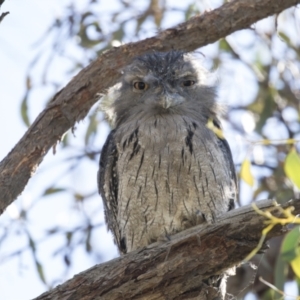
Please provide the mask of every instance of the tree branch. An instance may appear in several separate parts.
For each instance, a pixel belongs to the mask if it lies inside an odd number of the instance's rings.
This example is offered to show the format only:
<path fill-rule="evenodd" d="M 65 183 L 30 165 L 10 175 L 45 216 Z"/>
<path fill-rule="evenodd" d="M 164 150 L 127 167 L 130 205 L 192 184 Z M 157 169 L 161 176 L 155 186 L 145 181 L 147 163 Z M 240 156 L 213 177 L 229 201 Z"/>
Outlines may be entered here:
<path fill-rule="evenodd" d="M 278 14 L 285 9 L 300 3 L 300 0 L 236 0 L 225 3 L 222 7 L 193 18 L 186 22 L 162 32 L 156 36 L 139 42 L 129 44 L 107 51 L 83 70 L 69 82 L 67 86 L 57 93 L 47 107 L 40 114 L 22 138 L 0 164 L 0 214 L 22 192 L 28 181 L 51 147 L 56 145 L 67 130 L 73 127 L 75 123 L 84 118 L 93 104 L 98 100 L 94 97 L 98 92 L 103 92 L 115 83 L 119 77 L 119 70 L 129 62 L 133 57 L 153 50 L 166 51 L 173 48 L 190 51 L 213 42 L 237 30 L 247 28 L 256 21 L 274 14 Z"/>
<path fill-rule="evenodd" d="M 93 267 L 77 275 L 72 279 L 48 292 L 39 296 L 34 300 L 77 299 L 91 300 L 138 299 L 203 299 L 212 300 L 217 295 L 217 291 L 211 287 L 206 286 L 202 281 L 240 263 L 257 245 L 261 235 L 262 230 L 266 225 L 264 224 L 265 218 L 254 211 L 250 205 L 226 213 L 213 225 L 199 225 L 171 237 L 171 241 L 166 243 L 155 243 L 143 250 L 135 251 L 123 256 Z M 263 210 L 272 209 L 274 215 L 280 216 L 272 200 L 265 200 L 257 203 L 258 207 Z M 280 226 L 275 226 L 266 239 L 286 233 L 286 229 Z M 296 214 L 300 214 L 300 200 L 294 200 L 282 205 L 283 209 L 294 205 Z"/>
<path fill-rule="evenodd" d="M 8 16 L 9 12 L 3 12 L 0 16 L 0 24 L 6 16 L 7 14 Z M 1 7 L 5 0 L 0 0 L 0 7 Z"/>
<path fill-rule="evenodd" d="M 0 24 L 2 22 L 5 17 L 5 16 L 9 14 L 9 12 L 3 12 L 0 16 Z"/>

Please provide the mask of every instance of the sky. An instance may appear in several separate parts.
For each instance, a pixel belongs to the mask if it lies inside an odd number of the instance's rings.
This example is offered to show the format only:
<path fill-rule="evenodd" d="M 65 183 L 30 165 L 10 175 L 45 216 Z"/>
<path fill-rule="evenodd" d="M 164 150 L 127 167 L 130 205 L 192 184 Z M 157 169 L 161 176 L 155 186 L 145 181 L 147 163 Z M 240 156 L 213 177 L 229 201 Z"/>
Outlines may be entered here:
<path fill-rule="evenodd" d="M 60 14 L 63 7 L 70 1 L 62 0 L 29 0 L 25 1 L 19 0 L 6 0 L 2 7 L 0 12 L 10 11 L 10 14 L 6 16 L 0 26 L 0 142 L 0 160 L 4 158 L 26 131 L 26 127 L 20 117 L 20 104 L 25 91 L 25 78 L 29 64 L 36 52 L 34 45 L 38 39 L 42 37 L 48 27 L 53 21 L 53 17 Z M 14 237 L 10 239 L 4 244 L 0 244 L 0 298 L 6 300 L 14 300 L 29 299 L 37 296 L 47 289 L 37 276 L 30 253 L 25 253 L 22 259 L 12 259 L 1 261 L 4 256 L 22 245 L 26 246 L 27 242 L 22 235 L 18 235 L 19 226 L 8 229 L 14 231 Z M 42 192 L 46 185 L 45 180 L 55 180 L 55 171 L 47 170 L 50 165 L 59 163 L 64 157 L 49 153 L 40 168 L 16 203 L 12 206 L 1 216 L 0 227 L 0 232 L 6 229 L 9 223 L 8 218 L 17 217 L 21 207 L 30 206 Z M 69 199 L 50 197 L 43 201 L 43 207 L 37 205 L 31 211 L 32 217 L 40 221 L 40 228 L 33 228 L 32 231 L 36 237 L 42 236 L 43 230 L 53 222 L 67 226 L 76 222 L 78 217 L 77 213 L 66 215 L 73 202 Z M 49 259 L 54 244 L 64 244 L 60 237 L 56 237 L 43 244 L 41 253 L 39 253 L 41 260 L 48 259 L 47 278 L 55 278 L 56 273 L 63 272 L 59 258 Z M 118 255 L 110 235 L 103 226 L 97 233 L 101 240 L 98 250 L 104 253 L 103 260 L 108 260 Z M 77 273 L 94 265 L 95 261 L 86 257 L 83 249 L 79 249 L 75 255 L 77 261 L 69 274 L 65 274 L 67 279 Z M 35 96 L 42 101 L 36 101 L 30 113 L 30 117 L 34 119 L 42 109 L 48 96 L 46 91 L 39 90 Z M 75 178 L 68 178 L 76 185 L 83 185 L 86 192 L 93 189 L 95 182 L 89 179 L 84 179 L 84 184 Z M 94 200 L 86 203 L 84 209 L 91 214 L 95 211 L 102 210 L 100 200 L 98 207 Z M 56 65 L 54 71 L 63 83 L 67 83 L 70 78 L 61 76 L 64 72 L 61 66 Z M 92 173 L 96 173 L 95 166 L 87 163 L 83 168 L 90 168 Z M 40 213 L 41 209 L 48 211 L 46 217 Z M 99 215 L 98 221 L 103 222 L 103 214 Z M 104 132 L 108 132 L 108 128 L 103 128 Z M 45 176 L 46 169 L 50 177 Z M 79 128 L 78 137 L 81 134 Z M 176 23 L 175 19 L 170 21 Z M 248 93 L 244 93 L 246 98 Z M 81 126 L 86 126 L 84 122 Z M 99 140 L 99 144 L 104 142 Z"/>
<path fill-rule="evenodd" d="M 6 0 L 2 7 L 1 12 L 9 11 L 9 13 L 0 25 L 0 128 L 0 159 L 4 158 L 26 131 L 26 127 L 20 117 L 20 109 L 21 101 L 25 91 L 25 79 L 28 66 L 35 53 L 34 45 L 39 38 L 43 36 L 46 30 L 53 21 L 54 16 L 59 14 L 67 1 L 55 0 L 30 0 L 26 1 L 18 0 Z M 36 270 L 32 261 L 32 255 L 28 252 L 23 255 L 21 259 L 3 259 L 10 253 L 29 243 L 23 234 L 18 235 L 18 231 L 23 224 L 19 224 L 14 228 L 9 228 L 10 232 L 13 232 L 12 237 L 5 242 L 0 244 L 0 259 L 1 263 L 0 272 L 0 299 L 9 300 L 29 299 L 37 296 L 47 289 L 37 276 Z M 35 220 L 41 219 L 39 224 L 45 228 L 53 222 L 57 224 L 71 224 L 77 216 L 66 216 L 66 212 L 71 204 L 71 199 L 56 199 L 49 197 L 43 204 L 43 210 L 48 211 L 46 216 L 41 214 L 39 205 L 33 208 L 31 213 Z M 47 177 L 38 174 L 43 174 L 43 168 L 39 168 L 36 174 L 17 201 L 1 216 L 0 227 L 1 234 L 10 225 L 9 218 L 18 216 L 20 206 L 25 207 L 37 198 L 46 185 Z M 64 242 L 59 238 L 53 238 L 42 245 L 39 255 L 40 260 L 48 259 L 47 279 L 55 278 L 56 273 L 63 273 L 61 260 L 54 257 L 50 260 L 54 244 L 60 244 Z M 104 225 L 98 233 L 108 252 L 102 259 L 107 260 L 118 255 L 110 235 L 106 231 Z M 69 277 L 95 264 L 94 260 L 88 260 L 81 248 L 75 254 L 78 258 L 70 274 L 65 275 Z M 31 111 L 31 116 L 33 120 L 44 106 L 44 100 L 49 95 L 40 90 L 35 97 L 41 99 L 40 103 L 36 101 L 36 106 Z M 55 158 L 51 152 L 43 162 L 45 168 L 62 157 Z M 31 232 L 38 238 L 43 234 L 42 228 L 32 228 Z M 56 71 L 59 75 L 64 72 L 58 66 Z M 55 178 L 55 174 L 51 174 L 51 169 L 49 177 Z M 70 78 L 65 78 L 66 83 Z M 87 209 L 93 210 L 93 206 Z"/>

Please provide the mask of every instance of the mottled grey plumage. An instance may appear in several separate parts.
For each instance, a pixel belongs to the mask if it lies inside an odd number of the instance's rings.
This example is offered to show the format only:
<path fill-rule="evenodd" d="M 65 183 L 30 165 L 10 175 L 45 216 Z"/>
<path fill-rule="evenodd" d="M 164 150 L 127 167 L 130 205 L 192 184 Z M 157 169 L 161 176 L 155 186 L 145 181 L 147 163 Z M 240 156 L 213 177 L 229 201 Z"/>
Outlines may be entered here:
<path fill-rule="evenodd" d="M 105 207 L 106 220 L 121 253 L 126 253 L 142 247 L 202 222 L 213 222 L 217 216 L 233 208 L 236 197 L 236 179 L 230 149 L 226 140 L 220 138 L 205 125 L 211 118 L 215 126 L 220 127 L 218 116 L 218 108 L 215 102 L 215 89 L 204 85 L 205 72 L 191 55 L 176 51 L 165 53 L 153 53 L 136 58 L 124 71 L 121 83 L 109 90 L 107 95 L 102 98 L 101 107 L 113 128 L 102 150 L 98 180 L 99 188 Z"/>

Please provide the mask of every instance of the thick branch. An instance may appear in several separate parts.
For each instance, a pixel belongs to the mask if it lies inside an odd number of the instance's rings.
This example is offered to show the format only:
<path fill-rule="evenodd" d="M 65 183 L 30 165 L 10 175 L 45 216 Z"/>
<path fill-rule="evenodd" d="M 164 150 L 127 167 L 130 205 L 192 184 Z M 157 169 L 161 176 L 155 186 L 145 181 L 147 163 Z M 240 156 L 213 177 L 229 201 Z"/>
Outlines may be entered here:
<path fill-rule="evenodd" d="M 84 118 L 93 104 L 97 101 L 95 97 L 96 93 L 102 92 L 115 83 L 119 76 L 119 70 L 130 61 L 133 57 L 153 50 L 166 51 L 173 48 L 190 51 L 207 44 L 212 43 L 225 36 L 237 30 L 247 28 L 255 22 L 261 19 L 280 12 L 285 9 L 300 3 L 300 0 L 235 0 L 227 3 L 217 9 L 194 18 L 173 28 L 163 31 L 156 36 L 136 43 L 129 44 L 107 51 L 73 78 L 67 86 L 57 93 L 46 109 L 41 113 L 19 142 L 0 164 L 0 213 L 22 192 L 28 181 L 50 148 L 58 142 L 64 133 L 78 121 Z"/>
<path fill-rule="evenodd" d="M 209 225 L 200 225 L 173 236 L 170 242 L 161 244 L 157 243 L 150 245 L 146 249 L 132 252 L 124 256 L 94 267 L 77 275 L 72 279 L 48 292 L 41 295 L 35 300 L 78 299 L 90 300 L 139 299 L 210 299 L 214 298 L 203 292 L 211 290 L 202 281 L 213 275 L 220 274 L 225 270 L 241 262 L 257 245 L 264 227 L 264 218 L 256 213 L 250 205 L 224 214 L 217 224 Z M 259 207 L 264 210 L 272 208 L 275 215 L 278 214 L 271 200 L 257 202 Z M 286 230 L 280 226 L 276 226 L 267 237 L 269 238 L 283 234 Z M 293 200 L 282 207 L 295 206 L 295 214 L 300 214 L 300 200 Z"/>

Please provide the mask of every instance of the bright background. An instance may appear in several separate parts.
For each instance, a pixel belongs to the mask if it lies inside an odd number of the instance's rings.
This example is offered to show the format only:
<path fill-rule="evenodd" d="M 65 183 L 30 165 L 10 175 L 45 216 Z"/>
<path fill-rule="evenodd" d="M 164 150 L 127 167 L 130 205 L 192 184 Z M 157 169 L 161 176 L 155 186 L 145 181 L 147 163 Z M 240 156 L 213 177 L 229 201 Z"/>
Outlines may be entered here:
<path fill-rule="evenodd" d="M 74 137 L 70 137 L 73 148 L 66 153 L 58 146 L 56 156 L 50 151 L 20 197 L 6 211 L 0 218 L 0 237 L 7 237 L 0 240 L 0 299 L 9 300 L 29 299 L 37 296 L 49 288 L 37 276 L 38 262 L 43 262 L 43 272 L 49 287 L 63 282 L 75 274 L 103 261 L 119 256 L 110 236 L 104 225 L 102 202 L 98 195 L 93 195 L 83 202 L 74 203 L 73 198 L 66 192 L 50 195 L 39 201 L 46 188 L 55 184 L 59 187 L 66 186 L 80 194 L 92 193 L 95 189 L 97 166 L 89 160 L 85 160 L 78 165 L 73 173 L 68 174 L 71 164 L 63 161 L 72 154 L 76 155 L 83 148 L 82 141 L 89 122 L 85 121 L 78 124 Z M 26 131 L 26 127 L 20 116 L 20 105 L 26 91 L 26 78 L 31 61 L 41 49 L 37 43 L 45 34 L 54 18 L 64 13 L 63 8 L 71 1 L 53 0 L 30 0 L 26 1 L 16 0 L 6 0 L 0 12 L 10 11 L 0 26 L 0 160 L 4 158 Z M 220 83 L 220 102 L 226 102 L 230 98 L 230 105 L 246 104 L 252 101 L 257 89 L 252 73 L 242 65 L 232 64 L 228 59 L 228 64 L 217 70 L 213 77 Z M 93 254 L 87 255 L 84 244 L 80 244 L 72 253 L 63 254 L 63 248 L 67 238 L 61 233 L 44 240 L 45 233 L 56 226 L 71 231 L 88 219 L 92 219 L 93 224 L 98 226 L 93 232 L 91 239 Z M 33 93 L 28 115 L 31 121 L 35 119 L 53 93 L 53 89 L 41 85 Z M 73 63 L 67 60 L 60 59 L 52 62 L 50 76 L 63 87 L 77 73 L 66 73 Z M 235 162 L 240 163 L 247 153 L 243 145 L 243 137 L 230 133 L 230 126 L 224 121 L 228 139 L 234 152 Z M 231 118 L 238 120 L 247 134 L 251 135 L 255 125 L 253 115 L 246 112 Z M 99 126 L 100 133 L 93 142 L 96 146 L 95 151 L 101 149 L 110 128 L 102 122 Z M 235 37 L 240 37 L 240 46 L 247 46 L 253 38 L 247 31 L 235 33 Z M 250 187 L 242 183 L 243 199 L 242 204 L 248 203 L 254 194 Z M 174 25 L 183 20 L 173 14 L 164 24 L 163 28 Z M 104 1 L 101 5 L 102 9 L 110 11 L 117 7 L 117 3 L 113 1 Z M 208 46 L 200 49 L 208 59 L 216 50 L 216 46 Z M 78 59 L 84 59 L 83 54 L 71 46 L 69 52 Z M 64 265 L 68 255 L 72 258 L 72 266 L 66 272 Z M 72 238 L 74 246 L 82 240 L 82 235 L 75 233 Z M 264 28 L 272 27 L 270 20 L 265 20 L 256 26 Z M 36 78 L 42 78 L 42 68 L 37 68 L 33 71 Z M 39 247 L 37 251 L 32 251 L 31 240 L 38 241 Z M 52 44 L 50 39 L 43 44 L 44 52 L 48 51 Z M 286 133 L 278 127 L 275 135 L 284 138 Z M 26 223 L 20 218 L 21 214 L 28 211 Z M 287 288 L 289 294 L 297 293 L 290 284 Z M 219 5 L 221 1 L 210 1 L 211 8 Z M 263 49 L 260 54 L 267 60 L 269 53 Z M 153 28 L 146 34 L 154 35 L 157 29 Z M 253 53 L 250 49 L 244 53 L 250 58 Z M 171 1 L 179 7 L 182 1 Z M 262 193 L 258 198 L 265 199 L 267 194 Z M 210 62 L 203 61 L 207 67 L 211 68 Z M 280 43 L 274 51 L 281 51 Z M 77 3 L 79 7 L 83 2 L 78 0 Z M 101 121 L 102 117 L 100 113 L 97 120 Z M 243 74 L 242 78 L 236 70 Z M 143 6 L 144 1 L 138 3 Z"/>
<path fill-rule="evenodd" d="M 26 90 L 26 77 L 29 65 L 37 51 L 34 45 L 43 36 L 55 17 L 60 14 L 67 1 L 55 0 L 30 0 L 26 1 L 8 0 L 3 4 L 1 12 L 10 11 L 0 25 L 0 129 L 0 159 L 5 157 L 23 135 L 27 129 L 20 116 L 20 106 Z M 0 299 L 9 300 L 29 299 L 37 296 L 47 289 L 37 275 L 31 251 L 24 251 L 23 257 L 10 257 L 13 252 L 28 246 L 28 240 L 22 233 L 22 221 L 18 222 L 11 227 L 10 219 L 18 219 L 21 209 L 30 207 L 42 193 L 49 183 L 56 181 L 57 171 L 50 168 L 53 164 L 58 165 L 63 158 L 58 154 L 54 157 L 51 150 L 19 199 L 11 205 L 1 217 L 0 226 L 0 233 L 8 232 L 12 233 L 10 238 L 0 242 Z M 36 239 L 42 238 L 43 230 L 52 224 L 62 225 L 67 227 L 77 223 L 78 214 L 72 214 L 69 209 L 73 204 L 70 198 L 59 196 L 50 196 L 30 210 L 30 218 L 35 219 L 34 228 L 29 229 Z M 37 254 L 39 260 L 47 259 L 47 270 L 46 275 L 47 279 L 56 277 L 58 273 L 63 273 L 61 257 L 53 257 L 52 253 L 63 240 L 59 237 L 54 237 L 43 243 L 40 250 Z M 101 242 L 99 251 L 102 255 L 101 260 L 108 260 L 118 255 L 110 235 L 104 225 L 98 229 L 98 238 Z M 74 254 L 76 262 L 65 278 L 71 277 L 75 274 L 94 265 L 99 259 L 89 258 L 82 249 L 78 249 Z M 51 94 L 51 89 L 48 93 L 42 88 L 34 93 L 35 100 L 34 105 L 30 107 L 30 116 L 33 121 L 39 113 L 44 108 L 45 102 Z M 63 86 L 72 78 L 65 75 L 65 71 L 69 64 L 65 62 L 56 63 L 52 71 L 57 77 Z M 91 178 L 87 178 L 86 182 L 80 182 L 76 176 L 72 178 L 68 177 L 63 179 L 75 185 L 82 184 L 84 189 L 96 185 L 95 168 L 93 165 Z M 85 209 L 90 210 L 99 210 L 99 223 L 103 222 L 102 206 L 101 199 L 98 197 L 98 207 L 92 204 Z M 38 176 L 46 172 L 45 176 Z"/>

